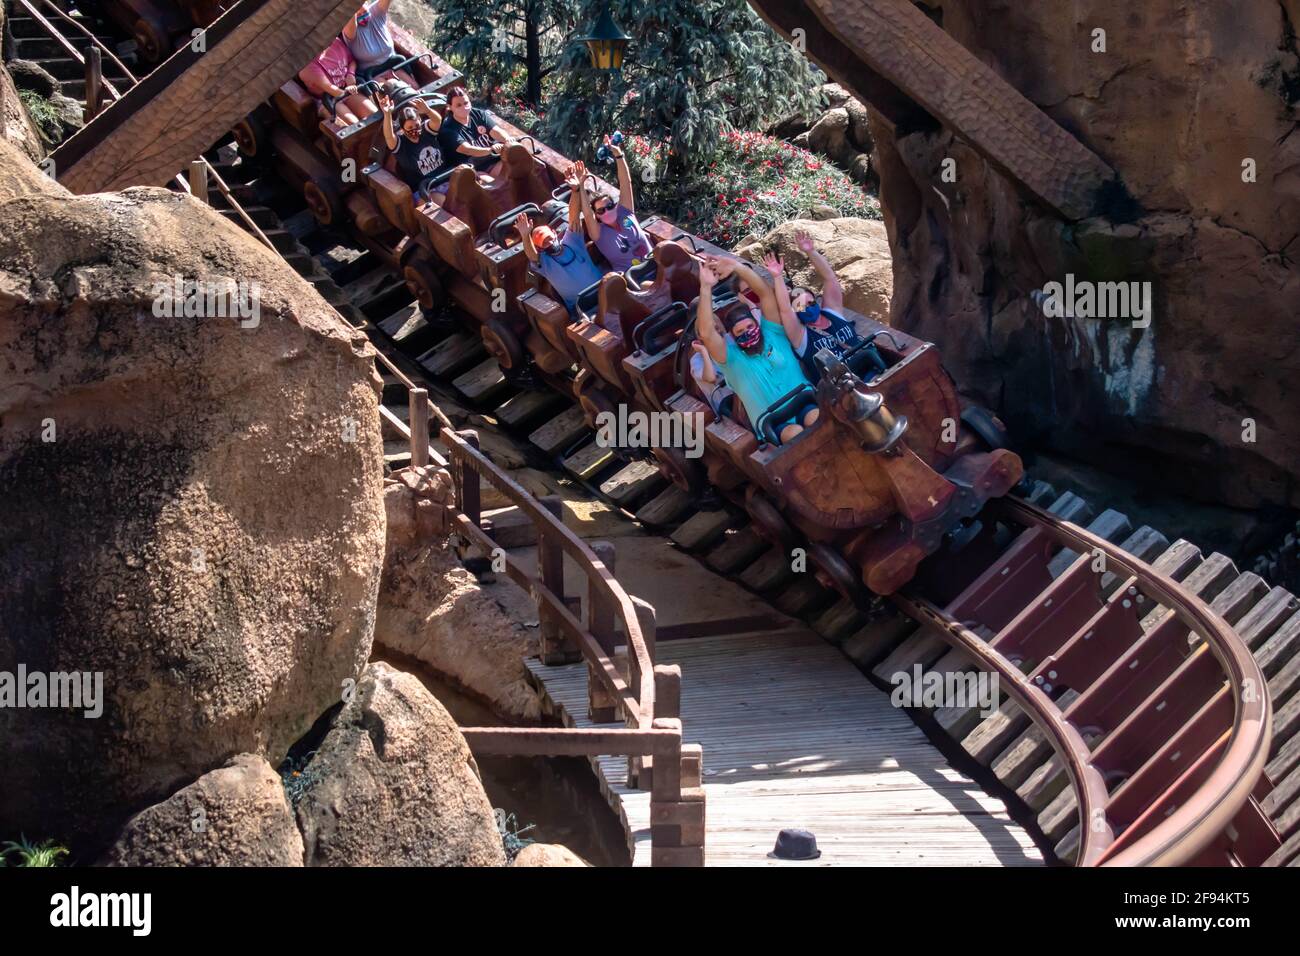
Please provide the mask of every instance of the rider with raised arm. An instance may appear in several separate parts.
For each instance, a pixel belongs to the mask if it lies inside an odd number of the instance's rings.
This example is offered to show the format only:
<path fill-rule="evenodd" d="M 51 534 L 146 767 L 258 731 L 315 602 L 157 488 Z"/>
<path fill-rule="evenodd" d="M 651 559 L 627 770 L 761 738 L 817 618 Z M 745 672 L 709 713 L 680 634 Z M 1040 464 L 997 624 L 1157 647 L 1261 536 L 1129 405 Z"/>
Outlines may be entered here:
<path fill-rule="evenodd" d="M 514 222 L 524 250 L 533 267 L 551 286 L 560 297 L 571 315 L 576 313 L 577 297 L 587 288 L 601 280 L 602 274 L 592 260 L 586 247 L 580 223 L 580 194 L 586 167 L 580 162 L 570 166 L 566 173 L 565 181 L 570 187 L 568 214 L 568 225 L 561 240 L 551 227 L 543 225 L 534 228 L 527 213 L 520 213 Z"/>
<path fill-rule="evenodd" d="M 421 97 L 415 97 L 398 113 L 397 122 L 401 131 L 400 137 L 394 128 L 393 101 L 386 95 L 380 95 L 380 104 L 383 114 L 382 128 L 385 142 L 395 158 L 398 176 L 411 187 L 414 201 L 418 206 L 426 198 L 440 206 L 445 200 L 447 180 L 430 188 L 425 185 L 429 179 L 446 171 L 450 166 L 444 158 L 438 135 L 441 118 Z"/>
<path fill-rule="evenodd" d="M 404 59 L 396 51 L 388 22 L 389 8 L 392 0 L 366 0 L 344 27 L 342 35 L 358 65 L 358 76 L 364 81 L 375 80 L 389 73 L 400 78 L 413 88 L 417 85 L 413 77 L 405 70 L 394 70 Z"/>
<path fill-rule="evenodd" d="M 637 261 L 649 256 L 652 247 L 649 239 L 636 216 L 631 175 L 623 149 L 606 135 L 604 145 L 615 159 L 620 190 L 617 202 L 602 194 L 591 197 L 582 189 L 583 212 L 588 234 L 614 271 L 625 272 Z"/>
<path fill-rule="evenodd" d="M 778 300 L 782 302 L 783 319 L 790 315 L 796 317 L 803 334 L 792 338 L 796 353 L 804 363 L 805 370 L 815 384 L 820 377 L 821 369 L 815 359 L 816 354 L 824 348 L 840 359 L 863 341 L 855 326 L 843 316 L 843 288 L 828 260 L 816 248 L 808 232 L 800 231 L 796 233 L 796 245 L 807 257 L 822 280 L 823 290 L 820 302 L 810 289 L 798 285 L 786 295 L 783 277 L 778 276 Z"/>
<path fill-rule="evenodd" d="M 757 433 L 763 416 L 772 407 L 800 386 L 809 384 L 791 345 L 791 335 L 797 332 L 797 320 L 791 319 L 781 324 L 770 321 L 764 316 L 781 314 L 774 290 L 745 264 L 731 259 L 708 258 L 701 264 L 696 329 L 710 356 L 721 368 L 745 409 Z M 724 337 L 715 325 L 712 298 L 713 286 L 734 273 L 759 299 L 759 309 L 732 306 L 725 320 L 731 335 Z M 787 443 L 818 419 L 818 409 L 814 407 L 773 424 L 780 441 Z"/>

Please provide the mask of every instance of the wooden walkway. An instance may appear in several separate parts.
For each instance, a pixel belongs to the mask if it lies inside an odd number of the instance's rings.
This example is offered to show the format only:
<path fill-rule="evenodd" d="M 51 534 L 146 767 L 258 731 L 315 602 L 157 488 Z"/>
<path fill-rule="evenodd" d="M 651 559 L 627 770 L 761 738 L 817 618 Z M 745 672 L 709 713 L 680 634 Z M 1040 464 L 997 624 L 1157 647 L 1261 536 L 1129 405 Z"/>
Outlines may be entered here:
<path fill-rule="evenodd" d="M 684 739 L 703 745 L 707 816 L 706 857 L 708 865 L 931 865 L 986 866 L 1042 864 L 1042 856 L 1026 833 L 1009 818 L 1004 805 L 948 765 L 906 713 L 896 708 L 839 651 L 807 628 L 665 642 L 658 646 L 656 662 L 681 664 Z M 649 793 L 626 789 L 626 757 L 592 760 L 604 793 L 623 822 L 636 866 L 649 865 Z M 595 726 L 586 717 L 586 664 L 547 667 L 534 658 L 527 665 L 552 711 L 567 726 Z M 823 855 L 811 863 L 793 863 L 768 857 L 781 828 L 800 827 L 814 831 Z"/>

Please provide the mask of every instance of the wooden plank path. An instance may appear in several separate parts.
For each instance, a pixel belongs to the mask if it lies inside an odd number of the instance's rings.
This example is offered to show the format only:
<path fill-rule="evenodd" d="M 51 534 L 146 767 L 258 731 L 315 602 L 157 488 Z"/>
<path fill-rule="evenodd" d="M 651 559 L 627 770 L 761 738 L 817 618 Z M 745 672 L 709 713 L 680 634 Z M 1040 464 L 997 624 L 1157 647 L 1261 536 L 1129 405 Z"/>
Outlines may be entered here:
<path fill-rule="evenodd" d="M 808 629 L 795 629 L 663 642 L 656 651 L 657 662 L 682 665 L 682 717 L 686 741 L 703 744 L 705 789 L 707 794 L 706 861 L 712 866 L 905 865 L 997 866 L 1042 864 L 1042 856 L 1027 834 L 1009 818 L 1005 806 L 948 765 L 906 713 L 892 705 L 838 650 Z M 598 758 L 592 762 L 603 792 L 622 820 L 637 867 L 649 865 L 649 793 L 626 788 L 627 758 Z M 585 664 L 547 666 L 533 658 L 527 665 L 547 704 L 566 726 L 589 727 Z M 798 827 L 814 831 L 823 855 L 808 864 L 780 861 L 768 856 L 782 827 Z"/>

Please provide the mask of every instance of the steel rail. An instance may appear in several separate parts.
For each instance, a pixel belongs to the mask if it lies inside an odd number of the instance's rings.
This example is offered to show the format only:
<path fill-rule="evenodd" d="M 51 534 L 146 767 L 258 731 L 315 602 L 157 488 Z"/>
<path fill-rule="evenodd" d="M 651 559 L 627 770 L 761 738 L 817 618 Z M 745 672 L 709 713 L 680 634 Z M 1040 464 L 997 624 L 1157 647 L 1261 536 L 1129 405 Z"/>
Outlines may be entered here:
<path fill-rule="evenodd" d="M 1122 835 L 1099 856 L 1101 864 L 1119 866 L 1174 866 L 1187 863 L 1222 833 L 1250 796 L 1262 774 L 1271 744 L 1272 707 L 1264 677 L 1252 654 L 1229 624 L 1196 596 L 1175 581 L 1102 538 L 1073 523 L 1060 520 L 1044 510 L 1012 496 L 997 505 L 1018 522 L 1043 529 L 1063 545 L 1077 552 L 1102 552 L 1109 564 L 1139 579 L 1143 590 L 1178 615 L 1191 631 L 1203 639 L 1223 669 L 1234 703 L 1234 721 L 1222 758 L 1192 798 L 1183 802 L 1163 821 L 1128 845 Z M 1082 822 L 1080 832 L 1081 859 L 1093 833 Z"/>
<path fill-rule="evenodd" d="M 1271 741 L 1271 705 L 1264 676 L 1249 650 L 1225 620 L 1180 584 L 1113 544 L 1079 526 L 1012 496 L 991 504 L 1007 518 L 1027 528 L 1039 528 L 1069 551 L 1104 555 L 1109 567 L 1136 579 L 1141 590 L 1177 616 L 1217 659 L 1234 701 L 1234 722 L 1219 750 L 1221 757 L 1193 795 L 1172 809 L 1163 820 L 1132 840 L 1124 836 L 1152 818 L 1174 783 L 1118 835 L 1105 817 L 1110 795 L 1104 779 L 1091 762 L 1091 749 L 1054 701 L 1030 681 L 1027 675 L 985 640 L 931 602 L 907 592 L 895 596 L 895 603 L 921 623 L 932 625 L 982 667 L 999 675 L 1012 697 L 1042 731 L 1063 763 L 1075 791 L 1079 814 L 1078 864 L 1086 866 L 1175 866 L 1190 863 L 1223 832 L 1250 797 L 1263 772 Z"/>

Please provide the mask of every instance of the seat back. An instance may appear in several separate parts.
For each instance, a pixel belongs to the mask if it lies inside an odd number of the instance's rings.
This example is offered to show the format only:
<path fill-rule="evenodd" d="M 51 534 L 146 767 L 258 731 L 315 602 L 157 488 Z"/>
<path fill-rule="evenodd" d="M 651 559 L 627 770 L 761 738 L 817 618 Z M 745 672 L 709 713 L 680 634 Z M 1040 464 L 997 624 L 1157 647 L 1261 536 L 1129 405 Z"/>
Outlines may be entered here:
<path fill-rule="evenodd" d="M 296 79 L 289 79 L 273 96 L 273 103 L 285 120 L 294 128 L 311 139 L 315 139 L 318 133 L 318 100 Z"/>
<path fill-rule="evenodd" d="M 552 174 L 545 164 L 537 160 L 529 146 L 522 143 L 517 143 L 507 147 L 503 154 L 504 178 L 509 180 L 515 206 L 533 202 L 540 207 L 552 199 L 552 193 L 558 184 L 552 181 Z"/>
<path fill-rule="evenodd" d="M 664 295 L 668 301 L 691 301 L 699 295 L 699 266 L 688 248 L 677 242 L 668 241 L 657 244 L 652 253 L 658 265 L 653 287 L 664 290 Z"/>

